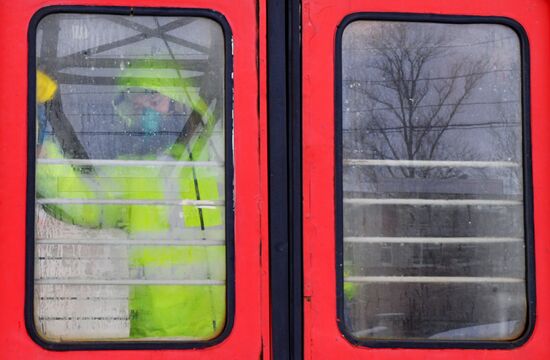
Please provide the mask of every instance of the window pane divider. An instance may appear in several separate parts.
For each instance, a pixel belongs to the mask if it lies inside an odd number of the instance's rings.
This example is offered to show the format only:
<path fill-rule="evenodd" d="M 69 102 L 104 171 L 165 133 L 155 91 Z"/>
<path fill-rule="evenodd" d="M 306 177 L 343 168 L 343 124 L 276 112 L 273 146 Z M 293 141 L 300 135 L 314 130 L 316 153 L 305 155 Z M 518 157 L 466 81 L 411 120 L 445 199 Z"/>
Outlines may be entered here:
<path fill-rule="evenodd" d="M 363 243 L 367 244 L 388 243 L 401 243 L 424 244 L 473 244 L 496 243 L 523 242 L 523 238 L 507 237 L 344 237 L 344 242 L 349 243 Z"/>
<path fill-rule="evenodd" d="M 428 160 L 408 160 L 376 159 L 344 159 L 343 161 L 344 165 L 359 166 L 375 166 L 416 167 L 459 167 L 482 168 L 495 167 L 500 168 L 519 167 L 521 164 L 517 162 L 505 161 L 450 161 Z"/>
<path fill-rule="evenodd" d="M 502 277 L 488 277 L 456 276 L 350 276 L 344 278 L 344 282 L 359 283 L 523 283 L 526 281 L 522 278 Z"/>

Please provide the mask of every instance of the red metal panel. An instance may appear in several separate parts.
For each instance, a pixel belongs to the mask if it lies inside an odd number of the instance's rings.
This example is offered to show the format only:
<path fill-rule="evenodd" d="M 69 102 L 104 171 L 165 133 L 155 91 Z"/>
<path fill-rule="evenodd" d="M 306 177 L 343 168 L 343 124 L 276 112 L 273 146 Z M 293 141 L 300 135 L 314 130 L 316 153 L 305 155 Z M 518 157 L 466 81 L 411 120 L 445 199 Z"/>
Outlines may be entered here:
<path fill-rule="evenodd" d="M 547 100 L 550 75 L 548 64 L 550 59 L 550 4 L 543 0 L 514 1 L 510 0 L 449 1 L 431 0 L 403 1 L 372 1 L 350 0 L 343 2 L 328 0 L 303 0 L 303 145 L 304 247 L 305 359 L 329 359 L 338 358 L 361 359 L 451 359 L 472 358 L 495 359 L 511 358 L 544 359 L 550 358 L 550 348 L 547 343 L 550 333 L 550 226 L 545 218 L 550 205 L 550 193 L 544 186 L 550 182 L 550 105 Z M 345 16 L 357 12 L 388 12 L 491 16 L 507 17 L 516 20 L 525 28 L 530 42 L 532 147 L 533 157 L 536 285 L 536 322 L 533 334 L 525 344 L 512 350 L 408 349 L 377 349 L 354 346 L 343 337 L 337 326 L 336 307 L 334 173 L 334 62 L 336 28 Z"/>
<path fill-rule="evenodd" d="M 261 101 L 264 110 L 259 115 L 257 107 L 259 92 L 265 96 L 265 84 L 260 89 L 258 75 L 265 72 L 265 48 L 260 52 L 261 66 L 257 66 L 257 45 L 258 33 L 257 0 L 238 1 L 238 4 L 221 0 L 131 0 L 63 1 L 21 0 L 0 3 L 0 41 L 3 45 L 0 49 L 0 106 L 2 116 L 0 136 L 0 232 L 3 236 L 0 240 L 0 295 L 0 359 L 31 359 L 76 358 L 99 359 L 107 356 L 113 359 L 201 359 L 208 358 L 233 359 L 258 358 L 269 346 L 269 339 L 260 339 L 269 334 L 268 312 L 267 253 L 260 249 L 267 249 L 267 169 L 265 97 Z M 27 165 L 27 33 L 31 17 L 40 8 L 53 5 L 78 5 L 195 8 L 212 9 L 224 15 L 232 29 L 234 50 L 234 136 L 235 192 L 235 320 L 231 334 L 222 343 L 206 349 L 157 351 L 148 350 L 86 351 L 57 352 L 45 350 L 31 340 L 26 331 L 24 320 L 25 268 L 25 188 Z M 265 21 L 261 32 L 265 38 Z"/>

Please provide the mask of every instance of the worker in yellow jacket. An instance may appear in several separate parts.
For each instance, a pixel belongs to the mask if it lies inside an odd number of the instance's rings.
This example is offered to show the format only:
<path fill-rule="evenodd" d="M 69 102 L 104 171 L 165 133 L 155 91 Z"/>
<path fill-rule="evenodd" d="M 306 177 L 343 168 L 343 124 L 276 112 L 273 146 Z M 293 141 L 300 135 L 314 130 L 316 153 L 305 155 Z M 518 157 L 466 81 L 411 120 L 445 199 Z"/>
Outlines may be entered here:
<path fill-rule="evenodd" d="M 102 229 L 114 228 L 126 231 L 130 239 L 155 239 L 159 241 L 182 241 L 182 245 L 129 246 L 129 263 L 132 279 L 146 280 L 146 285 L 131 285 L 129 295 L 130 337 L 137 338 L 183 337 L 197 340 L 212 339 L 221 332 L 225 324 L 225 246 L 185 245 L 185 240 L 201 240 L 201 235 L 212 230 L 224 236 L 223 213 L 220 209 L 218 187 L 221 171 L 212 168 L 167 165 L 163 166 L 136 165 L 94 166 L 93 171 L 65 162 L 38 162 L 36 169 L 36 191 L 38 199 L 79 199 L 83 202 L 43 203 L 44 211 L 62 221 L 87 228 Z M 156 147 L 148 154 L 127 154 L 117 160 L 147 160 L 210 161 L 209 143 L 216 121 L 204 100 L 191 89 L 191 84 L 179 75 L 172 77 L 143 76 L 137 68 L 167 70 L 156 60 L 142 60 L 122 72 L 117 80 L 119 92 L 111 104 L 120 121 L 129 129 L 142 131 L 145 142 L 162 129 L 162 123 L 167 116 L 179 114 L 182 127 L 186 120 L 181 114 L 194 112 L 202 118 L 201 133 L 194 136 L 185 144 L 165 144 L 165 148 Z M 60 139 L 44 136 L 44 128 L 48 117 L 56 116 L 55 112 L 48 112 L 47 105 L 59 96 L 56 82 L 45 73 L 37 71 L 37 106 L 43 109 L 37 112 L 39 158 L 64 159 L 68 157 Z M 206 208 L 195 206 L 185 200 L 211 201 L 215 204 Z M 195 284 L 163 284 L 163 280 L 195 280 Z M 182 229 L 188 232 L 194 229 L 199 239 L 182 239 Z"/>

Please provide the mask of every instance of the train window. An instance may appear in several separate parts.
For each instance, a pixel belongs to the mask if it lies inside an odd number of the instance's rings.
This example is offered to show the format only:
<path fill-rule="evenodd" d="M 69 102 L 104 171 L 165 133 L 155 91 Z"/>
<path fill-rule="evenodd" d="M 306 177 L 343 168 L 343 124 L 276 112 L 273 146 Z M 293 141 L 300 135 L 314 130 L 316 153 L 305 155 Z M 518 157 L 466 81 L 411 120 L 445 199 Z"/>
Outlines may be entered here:
<path fill-rule="evenodd" d="M 34 226 L 34 275 L 32 307 L 34 330 L 41 339 L 54 343 L 111 341 L 203 343 L 218 337 L 225 327 L 227 318 L 226 277 L 227 242 L 232 241 L 232 191 L 225 186 L 232 183 L 231 126 L 226 98 L 226 40 L 223 27 L 215 19 L 194 14 L 187 16 L 130 16 L 111 14 L 56 13 L 45 16 L 36 28 L 36 94 L 35 113 L 36 125 L 35 179 Z"/>
<path fill-rule="evenodd" d="M 337 82 L 337 181 L 337 234 L 340 250 L 340 290 L 339 313 L 343 331 L 357 341 L 384 340 L 460 341 L 504 341 L 518 339 L 526 329 L 528 320 L 526 268 L 526 200 L 524 178 L 522 86 L 522 62 L 520 38 L 513 29 L 501 24 L 454 24 L 422 22 L 356 20 L 345 26 L 340 39 L 341 75 Z"/>

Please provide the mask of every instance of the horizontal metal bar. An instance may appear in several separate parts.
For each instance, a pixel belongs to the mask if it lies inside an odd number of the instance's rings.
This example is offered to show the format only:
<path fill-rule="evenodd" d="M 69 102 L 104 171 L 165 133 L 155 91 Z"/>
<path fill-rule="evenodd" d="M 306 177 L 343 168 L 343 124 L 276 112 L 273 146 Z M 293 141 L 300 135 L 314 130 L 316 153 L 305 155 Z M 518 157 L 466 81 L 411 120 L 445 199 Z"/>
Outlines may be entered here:
<path fill-rule="evenodd" d="M 78 321 L 76 320 L 83 321 L 128 321 L 130 317 L 126 316 L 64 316 L 40 316 L 39 319 L 41 321 Z"/>
<path fill-rule="evenodd" d="M 56 198 L 44 198 L 42 199 L 36 199 L 36 204 L 78 204 L 101 205 L 161 205 L 184 206 L 209 207 L 220 207 L 224 206 L 224 200 L 145 200 L 123 199 L 100 199 Z"/>
<path fill-rule="evenodd" d="M 38 298 L 42 301 L 127 301 L 128 297 L 106 297 L 97 296 L 91 297 L 89 296 L 85 297 L 63 296 L 41 296 Z"/>
<path fill-rule="evenodd" d="M 97 166 L 120 166 L 124 167 L 137 166 L 160 166 L 187 167 L 223 167 L 225 163 L 214 161 L 186 161 L 164 160 L 127 160 L 87 159 L 37 159 L 37 164 L 60 165 L 80 165 L 84 166 L 88 165 Z"/>
<path fill-rule="evenodd" d="M 523 283 L 524 279 L 519 278 L 499 277 L 471 277 L 449 276 L 350 276 L 344 278 L 344 282 L 363 283 Z"/>
<path fill-rule="evenodd" d="M 130 65 L 134 68 L 150 69 L 156 66 L 157 68 L 164 69 L 168 69 L 177 64 L 178 68 L 184 69 L 188 71 L 203 71 L 208 65 L 208 61 L 205 59 L 172 59 L 168 60 L 164 59 L 155 59 L 155 64 L 150 65 L 146 63 L 142 64 L 138 61 L 132 58 L 109 58 L 105 57 L 99 58 L 91 57 L 58 58 L 42 58 L 40 63 L 50 66 L 47 68 L 56 67 L 60 69 L 71 67 L 78 67 L 88 69 L 92 67 L 99 68 L 115 68 L 119 70 L 121 65 L 126 66 Z"/>
<path fill-rule="evenodd" d="M 181 285 L 214 286 L 218 286 L 225 285 L 225 281 L 203 279 L 205 280 L 142 280 L 122 279 L 112 280 L 90 279 L 35 279 L 35 284 L 38 285 L 108 285 L 125 285 L 129 286 L 134 285 Z"/>
<path fill-rule="evenodd" d="M 523 242 L 524 238 L 506 237 L 344 237 L 344 243 L 362 243 L 369 244 L 390 243 L 423 244 L 473 244 L 496 243 L 500 243 Z"/>
<path fill-rule="evenodd" d="M 426 160 L 394 160 L 388 159 L 384 160 L 380 159 L 344 159 L 344 165 L 359 166 L 387 166 L 398 167 L 402 166 L 411 167 L 465 167 L 476 168 L 499 167 L 518 167 L 521 165 L 517 162 L 501 161 L 448 161 Z"/>
<path fill-rule="evenodd" d="M 470 205 L 475 206 L 498 206 L 523 205 L 523 201 L 511 200 L 496 200 L 474 199 L 412 199 L 404 198 L 384 199 L 362 198 L 344 198 L 344 204 L 361 205 L 424 205 L 447 206 L 466 206 Z"/>
<path fill-rule="evenodd" d="M 36 239 L 36 243 L 39 245 L 53 245 L 51 244 L 60 245 L 107 245 L 120 246 L 124 245 L 131 246 L 221 246 L 225 245 L 225 240 L 185 240 L 181 241 L 173 240 L 169 241 L 165 240 L 117 240 L 103 239 L 99 240 L 93 239 Z"/>

